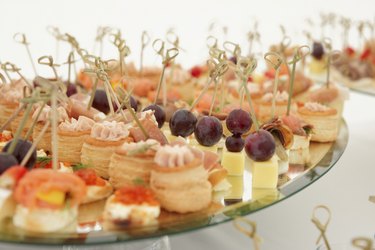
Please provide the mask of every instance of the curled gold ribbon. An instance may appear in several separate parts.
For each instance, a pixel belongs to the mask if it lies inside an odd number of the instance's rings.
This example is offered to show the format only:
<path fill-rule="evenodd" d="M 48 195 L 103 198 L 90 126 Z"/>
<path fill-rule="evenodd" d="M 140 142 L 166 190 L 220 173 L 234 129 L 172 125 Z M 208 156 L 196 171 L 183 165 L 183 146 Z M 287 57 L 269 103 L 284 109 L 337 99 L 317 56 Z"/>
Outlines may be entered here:
<path fill-rule="evenodd" d="M 24 33 L 15 33 L 13 37 L 14 41 L 16 41 L 16 42 L 24 45 L 26 49 L 27 53 L 35 75 L 37 75 L 37 72 L 34 61 L 33 60 L 33 56 L 32 58 L 31 52 L 29 48 L 29 44 L 31 43 L 28 43 L 26 36 Z"/>
<path fill-rule="evenodd" d="M 14 64 L 9 62 L 5 62 L 4 64 L 1 64 L 1 67 L 6 73 L 9 72 L 17 73 L 21 79 L 22 78 L 27 84 L 29 89 L 32 91 L 33 87 L 33 85 L 20 73 L 21 69 L 19 68 Z"/>
<path fill-rule="evenodd" d="M 241 54 L 241 49 L 239 45 L 230 41 L 225 41 L 223 44 L 224 49 L 228 52 L 232 53 L 236 58 L 240 56 Z"/>
<path fill-rule="evenodd" d="M 211 35 L 207 37 L 206 40 L 206 44 L 209 49 L 213 48 L 217 48 L 218 40 L 217 38 Z"/>
<path fill-rule="evenodd" d="M 173 46 L 181 51 L 185 51 L 185 49 L 184 49 L 180 46 L 180 42 L 179 37 L 174 31 L 175 30 L 171 29 L 169 30 L 168 30 L 166 34 L 166 38 L 167 42 L 168 42 L 173 45 Z"/>
<path fill-rule="evenodd" d="M 329 223 L 331 219 L 331 212 L 329 208 L 327 206 L 323 205 L 318 205 L 313 209 L 313 213 L 311 219 L 312 223 L 317 227 L 320 232 L 320 234 L 316 242 L 318 245 L 322 238 L 323 240 L 325 245 L 328 250 L 332 249 L 331 248 L 326 235 L 326 231 Z M 318 210 L 321 210 L 326 212 L 328 216 L 327 220 L 326 221 L 322 223 L 317 217 L 316 214 Z"/>
<path fill-rule="evenodd" d="M 24 45 L 28 45 L 31 43 L 28 43 L 26 36 L 24 33 L 15 33 L 13 37 L 14 41 L 16 41 L 16 42 Z"/>
<path fill-rule="evenodd" d="M 234 219 L 233 223 L 236 229 L 239 230 L 239 231 L 252 239 L 254 248 L 255 250 L 259 250 L 260 248 L 260 244 L 262 240 L 257 233 L 256 223 L 255 222 L 242 217 L 238 217 Z M 245 224 L 244 223 L 251 228 L 246 228 L 246 227 L 241 225 L 241 224 Z"/>
<path fill-rule="evenodd" d="M 264 59 L 276 70 L 278 70 L 282 63 L 283 63 L 283 59 L 281 55 L 279 53 L 275 52 L 268 52 L 264 55 Z"/>
<path fill-rule="evenodd" d="M 225 51 L 217 48 L 218 47 L 211 47 L 209 50 L 209 54 L 212 59 L 215 59 L 219 61 L 222 61 L 226 59 Z"/>
<path fill-rule="evenodd" d="M 56 80 L 58 80 L 58 74 L 56 68 L 56 67 L 61 65 L 57 64 L 54 64 L 54 61 L 52 56 L 43 56 L 38 58 L 38 63 L 42 65 L 46 65 L 50 67 L 52 69 L 55 76 Z"/>
<path fill-rule="evenodd" d="M 332 64 L 334 64 L 340 60 L 341 56 L 341 52 L 337 50 L 333 50 L 335 51 L 330 51 L 328 54 L 326 66 L 327 70 L 326 83 L 327 88 L 329 87 L 330 81 L 330 69 Z"/>
<path fill-rule="evenodd" d="M 308 45 L 305 45 L 298 47 L 295 51 L 292 61 L 288 62 L 288 64 L 293 64 L 299 61 L 307 56 L 311 51 L 309 46 Z"/>
<path fill-rule="evenodd" d="M 155 52 L 159 55 L 163 57 L 164 57 L 164 53 L 165 43 L 164 41 L 160 39 L 157 39 L 153 41 L 152 46 Z"/>
<path fill-rule="evenodd" d="M 291 38 L 288 36 L 284 35 L 282 41 L 280 43 L 280 50 L 281 54 L 284 54 L 286 49 L 290 46 L 291 42 Z"/>
<path fill-rule="evenodd" d="M 3 74 L 0 73 L 1 86 L 4 84 L 6 84 L 6 79 L 3 75 Z"/>
<path fill-rule="evenodd" d="M 359 237 L 352 239 L 352 245 L 360 249 L 365 250 L 372 250 L 373 243 L 371 239 L 370 238 L 362 237 Z"/>

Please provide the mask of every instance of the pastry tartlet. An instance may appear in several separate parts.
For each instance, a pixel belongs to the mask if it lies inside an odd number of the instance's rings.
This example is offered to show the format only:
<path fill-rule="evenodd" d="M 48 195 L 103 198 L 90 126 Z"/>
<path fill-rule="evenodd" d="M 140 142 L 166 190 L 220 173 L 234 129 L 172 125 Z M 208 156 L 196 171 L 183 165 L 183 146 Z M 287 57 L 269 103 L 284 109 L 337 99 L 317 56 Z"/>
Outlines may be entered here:
<path fill-rule="evenodd" d="M 115 189 L 126 186 L 134 186 L 140 183 L 149 186 L 151 169 L 154 164 L 154 158 L 157 150 L 160 145 L 160 143 L 152 139 L 148 139 L 148 140 L 135 143 L 132 142 L 126 143 L 116 149 L 115 153 L 111 157 L 109 168 L 109 182 L 113 185 Z"/>
<path fill-rule="evenodd" d="M 171 212 L 185 213 L 198 211 L 209 206 L 212 198 L 212 186 L 208 179 L 208 173 L 203 165 L 203 161 L 201 157 L 197 157 L 189 147 L 176 145 L 172 146 L 166 145 L 159 148 L 155 156 L 155 163 L 151 172 L 150 186 L 163 208 Z"/>
<path fill-rule="evenodd" d="M 128 142 L 132 141 L 132 138 L 128 137 L 129 133 L 128 128 L 123 122 L 119 122 L 113 121 L 111 122 L 105 121 L 101 123 L 95 123 L 93 126 L 89 137 L 87 137 L 82 146 L 81 155 L 81 163 L 89 165 L 89 167 L 93 168 L 99 176 L 108 179 L 109 175 L 108 170 L 112 154 L 114 153 L 117 147 L 121 146 L 124 142 Z"/>
<path fill-rule="evenodd" d="M 58 145 L 59 159 L 60 161 L 72 163 L 72 164 L 81 162 L 81 152 L 84 141 L 90 136 L 91 129 L 95 122 L 89 118 L 83 116 L 79 116 L 77 120 L 73 118 L 69 121 L 65 121 L 61 123 L 58 127 Z"/>
<path fill-rule="evenodd" d="M 33 132 L 33 139 L 37 138 L 43 129 L 44 126 L 48 119 L 50 119 L 50 115 L 52 111 L 50 106 L 46 105 L 45 105 L 35 124 Z M 46 152 L 51 152 L 51 147 L 52 149 L 51 142 L 51 127 L 49 126 L 44 135 L 37 145 L 37 149 L 42 149 Z M 61 107 L 61 106 L 57 108 L 58 116 L 58 123 L 60 123 L 64 121 L 69 119 L 68 115 L 66 111 L 63 107 Z M 33 121 L 36 117 L 41 107 L 40 105 L 34 112 L 32 116 Z"/>
<path fill-rule="evenodd" d="M 313 126 L 311 141 L 322 142 L 331 142 L 336 140 L 338 132 L 339 125 L 338 121 L 339 119 L 338 114 L 336 109 L 317 103 L 309 102 L 298 108 L 298 114 L 300 118 L 309 124 Z"/>
<path fill-rule="evenodd" d="M 258 103 L 259 111 L 259 116 L 262 121 L 267 121 L 271 118 L 272 112 L 272 99 L 274 98 L 272 93 L 266 93 L 260 100 Z M 284 91 L 282 92 L 277 92 L 276 96 L 275 111 L 274 115 L 276 116 L 280 116 L 284 115 L 287 111 L 288 97 L 288 93 Z"/>
<path fill-rule="evenodd" d="M 27 231 L 42 233 L 57 232 L 75 232 L 77 221 L 78 207 L 82 200 L 86 194 L 86 185 L 81 179 L 73 174 L 63 173 L 48 169 L 35 169 L 25 174 L 15 189 L 14 195 L 17 205 L 13 221 L 14 225 Z"/>
<path fill-rule="evenodd" d="M 160 204 L 155 198 L 151 190 L 142 186 L 137 186 L 133 187 L 124 187 L 117 190 L 113 195 L 109 197 L 106 203 L 103 215 L 104 223 L 104 227 L 107 229 L 113 229 L 143 226 L 157 225 L 158 223 L 157 219 L 160 213 Z"/>
<path fill-rule="evenodd" d="M 316 102 L 324 104 L 328 106 L 329 107 L 336 109 L 339 117 L 343 116 L 342 115 L 345 100 L 349 99 L 349 90 L 345 87 L 340 87 L 335 84 L 332 83 L 327 86 L 323 86 L 311 92 L 309 98 L 310 102 Z"/>
<path fill-rule="evenodd" d="M 0 90 L 0 125 L 3 125 L 9 118 L 19 106 L 19 101 L 23 96 L 23 89 L 28 85 L 21 79 L 8 84 L 5 84 L 1 85 Z M 12 122 L 8 128 L 11 129 Z M 16 131 L 12 131 L 13 133 Z"/>

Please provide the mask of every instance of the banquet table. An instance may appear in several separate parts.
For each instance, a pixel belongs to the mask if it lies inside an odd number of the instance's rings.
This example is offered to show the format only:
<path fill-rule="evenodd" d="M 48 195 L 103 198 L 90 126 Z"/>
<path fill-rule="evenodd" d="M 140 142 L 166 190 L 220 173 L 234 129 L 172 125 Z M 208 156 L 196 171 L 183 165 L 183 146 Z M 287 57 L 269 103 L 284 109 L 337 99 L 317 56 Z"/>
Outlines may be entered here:
<path fill-rule="evenodd" d="M 367 95 L 351 92 L 350 99 L 346 102 L 344 114 L 349 130 L 349 141 L 343 156 L 327 174 L 311 185 L 288 199 L 245 217 L 257 223 L 257 232 L 262 237 L 261 249 L 294 250 L 316 249 L 316 241 L 320 233 L 311 221 L 312 211 L 315 206 L 323 204 L 330 208 L 332 215 L 326 234 L 331 244 L 349 245 L 352 238 L 360 236 L 368 237 L 373 239 L 375 234 L 375 203 L 369 202 L 369 196 L 375 195 L 375 165 L 372 160 L 372 156 L 375 152 L 373 145 L 375 145 L 375 114 L 372 109 L 375 105 L 375 97 Z M 246 236 L 235 229 L 232 222 L 177 235 L 170 236 L 171 249 L 186 250 L 213 249 L 217 250 L 236 249 L 253 249 L 251 240 Z M 81 249 L 79 248 L 40 246 L 27 246 L 8 244 L 0 244 L 0 249 L 16 250 L 21 249 Z M 116 244 L 108 246 L 102 245 L 95 249 L 126 249 L 126 244 Z"/>

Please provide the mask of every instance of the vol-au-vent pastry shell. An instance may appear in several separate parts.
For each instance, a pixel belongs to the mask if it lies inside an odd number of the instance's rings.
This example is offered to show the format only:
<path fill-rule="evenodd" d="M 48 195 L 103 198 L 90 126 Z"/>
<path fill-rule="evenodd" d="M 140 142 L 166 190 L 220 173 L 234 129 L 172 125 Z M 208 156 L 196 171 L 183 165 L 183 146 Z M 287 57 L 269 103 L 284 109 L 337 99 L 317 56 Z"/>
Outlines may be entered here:
<path fill-rule="evenodd" d="M 134 186 L 140 181 L 144 183 L 144 185 L 149 186 L 150 173 L 151 169 L 154 164 L 154 157 L 156 151 L 160 145 L 158 141 L 151 139 L 145 141 L 125 143 L 121 146 L 117 148 L 114 154 L 112 155 L 109 167 L 109 180 L 113 186 L 117 189 L 123 186 Z"/>
<path fill-rule="evenodd" d="M 94 169 L 97 174 L 103 178 L 108 179 L 109 175 L 108 170 L 112 154 L 115 152 L 116 148 L 123 144 L 124 142 L 128 141 L 132 141 L 132 138 L 128 137 L 117 141 L 104 141 L 95 139 L 91 137 L 87 137 L 82 147 L 81 154 L 81 162 L 88 165 Z"/>

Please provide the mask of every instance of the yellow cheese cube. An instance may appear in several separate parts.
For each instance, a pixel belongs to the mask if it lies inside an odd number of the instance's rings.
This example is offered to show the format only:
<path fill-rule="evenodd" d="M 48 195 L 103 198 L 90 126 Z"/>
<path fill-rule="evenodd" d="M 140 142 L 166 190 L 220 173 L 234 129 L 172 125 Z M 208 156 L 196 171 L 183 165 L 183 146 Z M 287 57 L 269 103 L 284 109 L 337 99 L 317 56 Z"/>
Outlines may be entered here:
<path fill-rule="evenodd" d="M 243 178 L 242 176 L 227 176 L 227 180 L 231 185 L 232 186 L 230 191 L 224 196 L 224 198 L 229 200 L 238 199 L 242 199 L 244 187 Z"/>
<path fill-rule="evenodd" d="M 255 188 L 275 188 L 277 187 L 278 177 L 278 164 L 277 157 L 273 156 L 270 160 L 261 162 L 251 161 L 252 169 L 252 187 Z"/>
<path fill-rule="evenodd" d="M 203 151 L 209 151 L 215 153 L 217 153 L 218 149 L 218 145 L 217 144 L 209 147 L 204 146 L 199 144 L 199 142 L 195 139 L 191 139 L 189 143 L 192 146 Z"/>
<path fill-rule="evenodd" d="M 39 200 L 46 202 L 53 205 L 61 205 L 64 203 L 65 199 L 65 192 L 60 191 L 56 190 L 50 190 L 52 191 L 44 192 L 38 192 L 37 195 L 36 195 Z"/>
<path fill-rule="evenodd" d="M 260 202 L 263 204 L 268 204 L 273 202 L 279 199 L 279 193 L 277 189 L 275 188 L 253 188 L 252 191 L 252 196 L 251 200 Z"/>
<path fill-rule="evenodd" d="M 244 151 L 238 152 L 230 152 L 226 150 L 224 150 L 222 154 L 222 158 L 221 165 L 226 169 L 227 169 L 229 177 L 230 176 L 242 176 L 244 171 L 245 160 L 245 156 L 243 152 Z"/>

